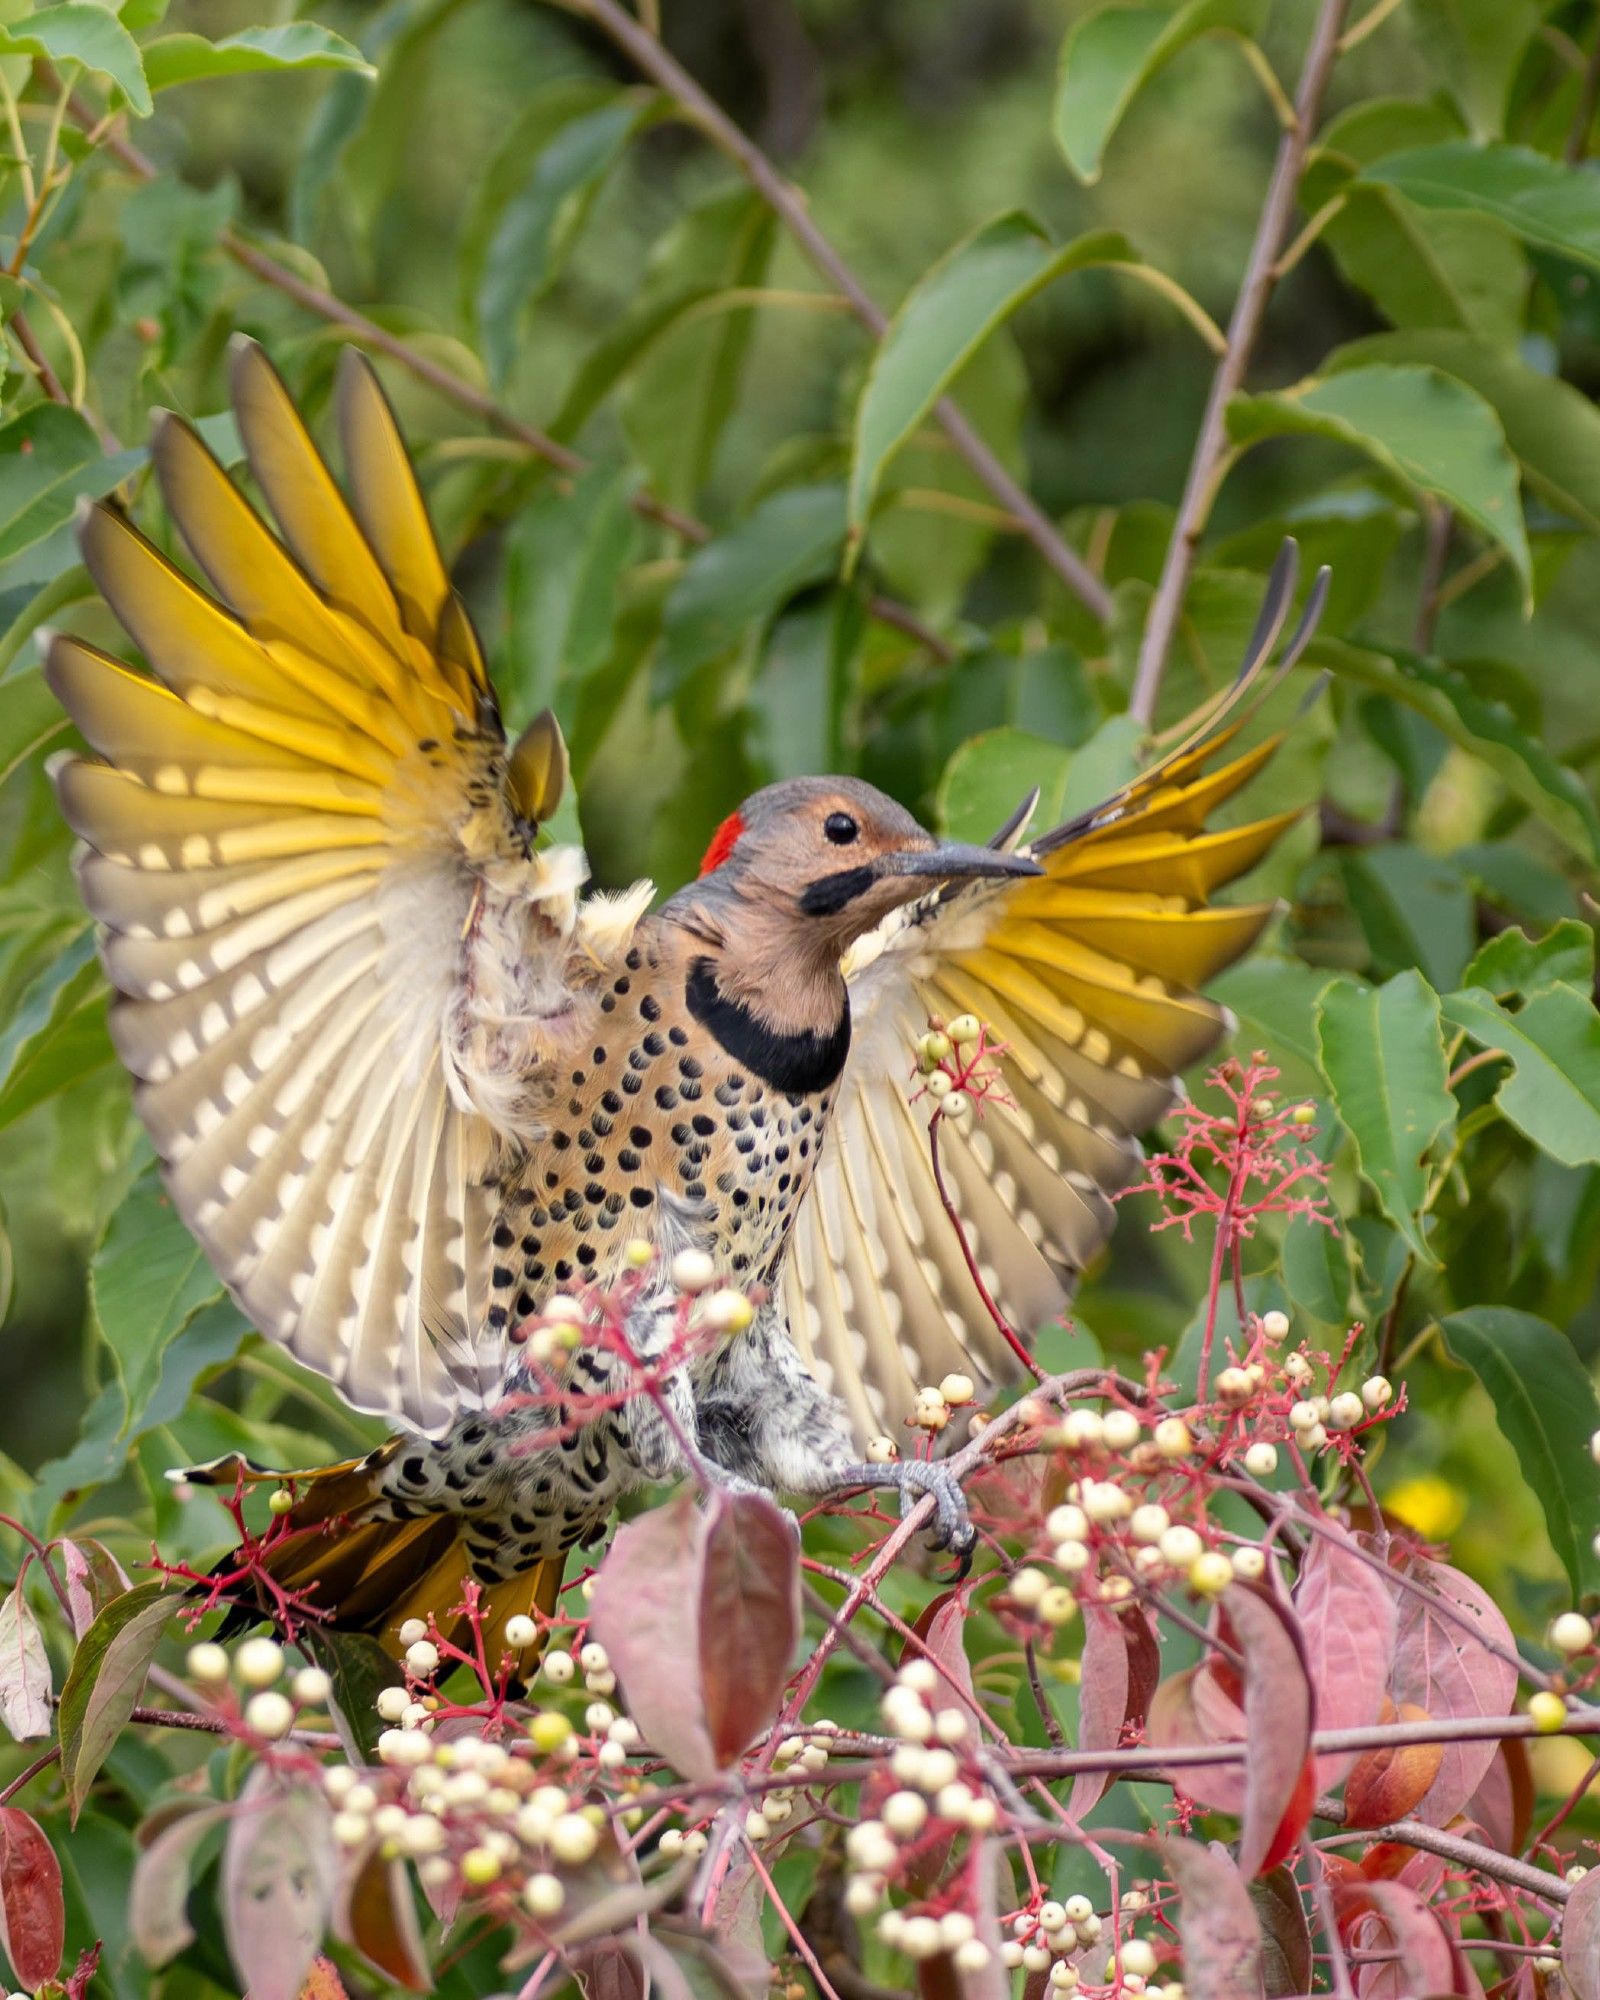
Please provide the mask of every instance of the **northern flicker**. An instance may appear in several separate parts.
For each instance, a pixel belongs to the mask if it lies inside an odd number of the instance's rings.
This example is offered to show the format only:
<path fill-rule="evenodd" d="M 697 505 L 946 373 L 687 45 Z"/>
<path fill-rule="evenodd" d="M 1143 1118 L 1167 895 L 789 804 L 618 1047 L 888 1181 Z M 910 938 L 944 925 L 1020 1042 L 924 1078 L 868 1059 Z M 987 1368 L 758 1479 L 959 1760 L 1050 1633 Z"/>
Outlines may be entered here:
<path fill-rule="evenodd" d="M 260 349 L 238 343 L 231 373 L 239 432 L 276 536 L 184 421 L 160 419 L 151 450 L 166 506 L 215 596 L 189 579 L 112 507 L 89 508 L 79 530 L 88 570 L 150 668 L 139 673 L 72 636 L 53 640 L 49 679 L 95 754 L 63 758 L 54 773 L 115 997 L 111 1028 L 176 1206 L 253 1324 L 398 1432 L 370 1457 L 303 1476 L 296 1508 L 275 1574 L 339 1623 L 394 1638 L 404 1620 L 451 1613 L 469 1576 L 486 1588 L 491 1622 L 552 1602 L 566 1552 L 601 1532 L 621 1492 L 684 1473 L 686 1446 L 715 1476 L 805 1495 L 869 1484 L 936 1493 L 945 1544 L 971 1537 L 960 1493 L 936 1462 L 863 1463 L 863 1439 L 902 1423 L 918 1385 L 956 1369 L 993 1384 L 1013 1366 L 940 1205 L 910 1053 L 931 1012 L 977 1014 L 1004 1046 L 1004 1099 L 943 1133 L 944 1178 L 986 1286 L 1017 1327 L 1047 1324 L 1111 1229 L 1110 1195 L 1135 1171 L 1137 1139 L 1173 1102 L 1177 1076 L 1214 1046 L 1226 1015 L 1195 990 L 1252 944 L 1272 906 L 1212 907 L 1210 895 L 1261 860 L 1294 814 L 1207 830 L 1208 816 L 1262 768 L 1277 739 L 1221 761 L 1286 620 L 1294 565 L 1280 562 L 1242 678 L 1174 751 L 1096 810 L 1025 842 L 1025 812 L 986 848 L 939 841 L 872 786 L 845 778 L 800 778 L 759 791 L 718 830 L 700 878 L 651 913 L 652 887 L 585 897 L 582 853 L 541 837 L 567 774 L 558 730 L 544 717 L 509 747 L 477 639 L 445 572 L 405 447 L 372 371 L 347 350 L 337 387 L 348 502 Z M 668 1321 L 670 1259 L 691 1248 L 759 1304 L 752 1325 L 708 1346 L 664 1384 L 530 1451 L 553 1417 L 530 1406 L 520 1329 L 556 1296 L 611 1283 L 642 1239 L 657 1255 L 629 1329 L 642 1356 Z M 614 1359 L 580 1346 L 569 1365 L 576 1388 L 604 1389 Z"/>

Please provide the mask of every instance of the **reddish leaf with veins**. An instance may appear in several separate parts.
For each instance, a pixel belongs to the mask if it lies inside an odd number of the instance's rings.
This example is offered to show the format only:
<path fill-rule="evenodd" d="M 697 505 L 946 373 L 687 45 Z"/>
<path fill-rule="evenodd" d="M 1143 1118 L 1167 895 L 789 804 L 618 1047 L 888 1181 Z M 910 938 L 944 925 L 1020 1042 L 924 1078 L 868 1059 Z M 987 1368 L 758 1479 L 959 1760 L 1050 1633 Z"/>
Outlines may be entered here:
<path fill-rule="evenodd" d="M 1179 1928 L 1183 1963 L 1183 1988 L 1189 2000 L 1260 2000 L 1264 1992 L 1262 1942 L 1256 1911 L 1238 1866 L 1222 1846 L 1175 1839 L 1164 1845 L 1165 1864 L 1182 1900 Z"/>
<path fill-rule="evenodd" d="M 1319 1533 L 1314 1536 L 1301 1567 L 1293 1601 L 1305 1647 L 1306 1666 L 1315 1694 L 1319 1730 L 1363 1728 L 1375 1722 L 1384 1706 L 1399 1625 L 1394 1593 L 1382 1572 L 1365 1560 L 1354 1543 Z M 1316 1759 L 1318 1789 L 1333 1790 L 1351 1768 L 1355 1753 L 1323 1754 Z"/>
<path fill-rule="evenodd" d="M 1519 1673 L 1510 1660 L 1490 1650 L 1491 1642 L 1514 1656 L 1515 1642 L 1505 1618 L 1477 1584 L 1457 1570 L 1397 1543 L 1392 1556 L 1395 1567 L 1421 1587 L 1397 1590 L 1399 1620 L 1391 1693 L 1397 1705 L 1414 1704 L 1440 1719 L 1505 1716 L 1514 1704 Z M 1496 1756 L 1496 1742 L 1461 1740 L 1446 1744 L 1438 1776 L 1416 1809 L 1416 1816 L 1435 1827 L 1449 1824 L 1473 1796 Z"/>
<path fill-rule="evenodd" d="M 1122 1740 L 1125 1727 L 1143 1725 L 1160 1676 L 1159 1646 L 1147 1614 L 1137 1607 L 1121 1613 L 1107 1606 L 1086 1601 L 1083 1608 L 1085 1630 L 1081 1661 L 1079 1751 L 1113 1751 Z M 1067 1809 L 1072 1819 L 1081 1819 L 1103 1796 L 1112 1778 L 1109 1772 L 1079 1772 L 1075 1778 Z"/>
<path fill-rule="evenodd" d="M 60 1864 L 46 1835 L 29 1814 L 15 1807 L 0 1807 L 0 1940 L 20 1984 L 31 1991 L 57 1975 L 65 1946 L 65 1915 Z"/>

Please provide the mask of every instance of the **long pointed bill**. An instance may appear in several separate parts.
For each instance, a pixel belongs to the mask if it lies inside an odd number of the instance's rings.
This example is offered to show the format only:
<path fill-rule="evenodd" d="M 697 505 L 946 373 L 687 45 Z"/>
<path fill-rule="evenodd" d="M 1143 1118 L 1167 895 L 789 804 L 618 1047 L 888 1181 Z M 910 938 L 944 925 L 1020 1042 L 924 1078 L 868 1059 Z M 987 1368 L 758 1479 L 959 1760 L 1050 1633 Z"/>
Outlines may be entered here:
<path fill-rule="evenodd" d="M 1030 858 L 984 846 L 955 842 L 942 842 L 926 850 L 903 851 L 882 856 L 875 865 L 878 874 L 924 877 L 934 880 L 1034 877 L 1044 873 L 1039 864 Z"/>

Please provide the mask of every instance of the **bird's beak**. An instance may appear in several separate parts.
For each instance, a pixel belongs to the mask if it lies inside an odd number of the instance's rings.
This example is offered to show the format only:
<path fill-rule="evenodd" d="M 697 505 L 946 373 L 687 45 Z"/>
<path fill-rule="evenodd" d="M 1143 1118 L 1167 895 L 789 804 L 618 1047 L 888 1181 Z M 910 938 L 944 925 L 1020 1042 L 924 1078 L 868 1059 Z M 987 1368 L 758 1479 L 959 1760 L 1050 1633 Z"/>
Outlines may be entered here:
<path fill-rule="evenodd" d="M 1044 871 L 1032 858 L 979 845 L 956 842 L 941 842 L 927 849 L 892 852 L 881 857 L 875 866 L 879 875 L 921 877 L 937 880 L 958 880 L 984 878 L 1019 878 L 1040 876 Z"/>

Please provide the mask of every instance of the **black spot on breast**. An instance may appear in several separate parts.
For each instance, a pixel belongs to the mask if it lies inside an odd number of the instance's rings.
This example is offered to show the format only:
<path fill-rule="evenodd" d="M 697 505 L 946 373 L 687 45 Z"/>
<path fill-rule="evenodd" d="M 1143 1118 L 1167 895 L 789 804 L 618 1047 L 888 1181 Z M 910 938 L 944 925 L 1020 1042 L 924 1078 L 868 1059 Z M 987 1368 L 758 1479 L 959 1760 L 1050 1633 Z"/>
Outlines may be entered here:
<path fill-rule="evenodd" d="M 652 1190 L 642 1187 L 635 1187 L 629 1191 L 629 1200 L 635 1207 L 643 1209 L 651 1206 L 654 1198 Z"/>
<path fill-rule="evenodd" d="M 641 1000 L 639 1010 L 642 1018 L 648 1022 L 654 1023 L 660 1019 L 661 1011 L 660 1004 L 653 996 L 646 994 Z"/>

